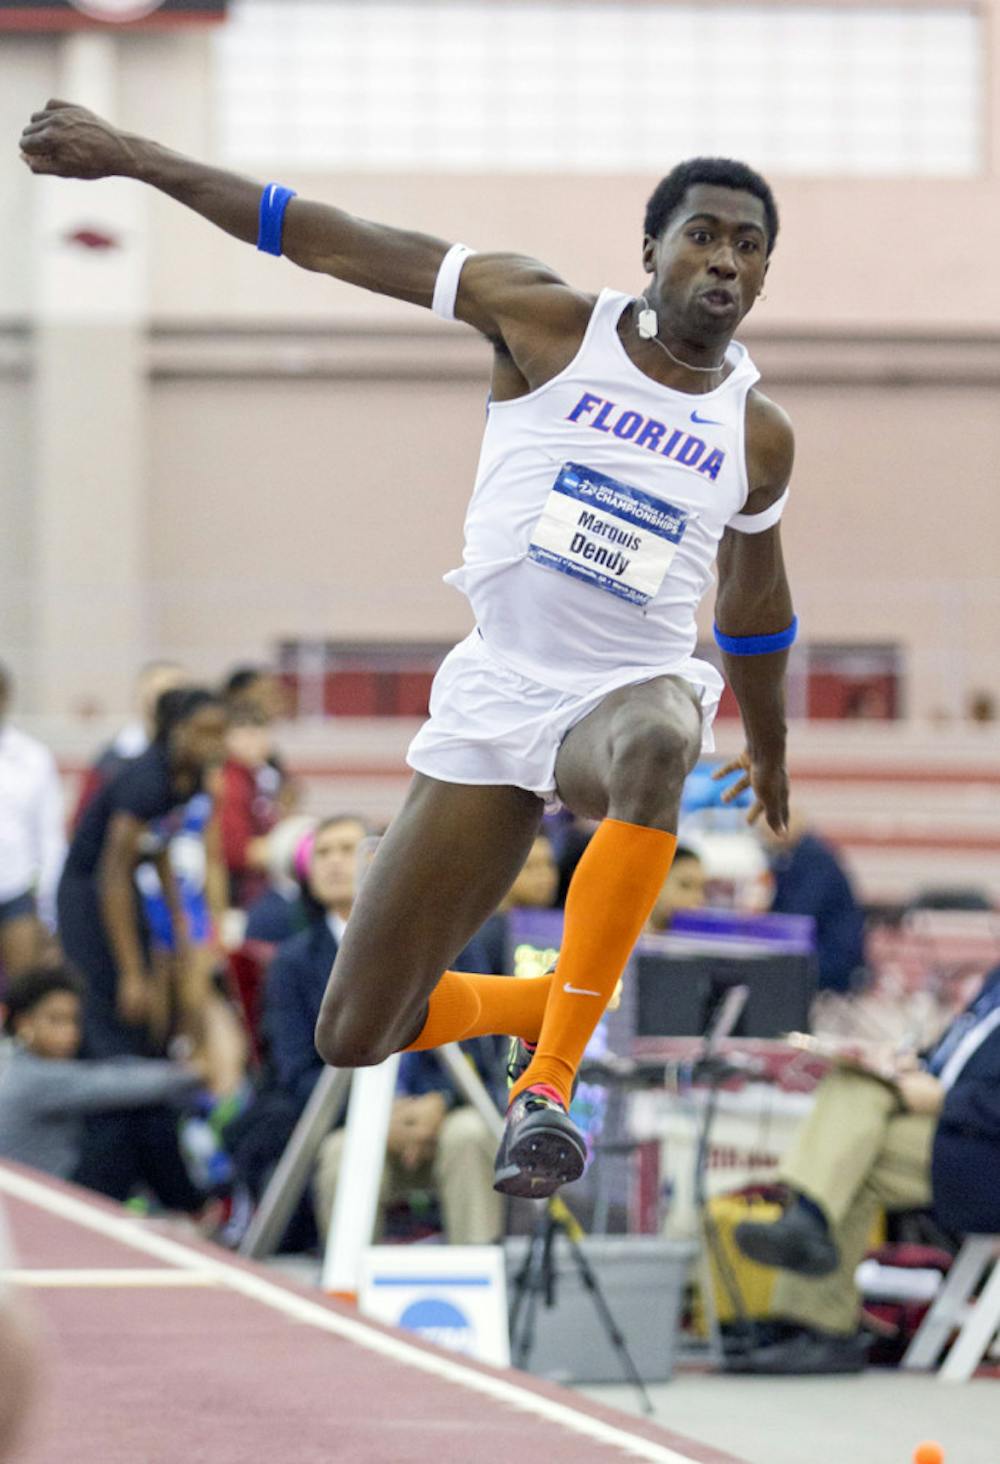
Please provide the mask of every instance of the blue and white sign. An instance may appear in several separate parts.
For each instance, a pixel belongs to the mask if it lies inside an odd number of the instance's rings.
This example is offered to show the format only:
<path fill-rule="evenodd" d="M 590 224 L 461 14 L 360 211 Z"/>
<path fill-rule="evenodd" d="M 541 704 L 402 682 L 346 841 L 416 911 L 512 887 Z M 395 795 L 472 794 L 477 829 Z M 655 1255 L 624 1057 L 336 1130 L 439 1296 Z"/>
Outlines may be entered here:
<path fill-rule="evenodd" d="M 429 1342 L 500 1367 L 510 1366 L 505 1270 L 502 1248 L 494 1246 L 371 1246 L 363 1254 L 358 1306 L 366 1316 L 414 1333 Z"/>
<path fill-rule="evenodd" d="M 689 513 L 658 497 L 579 464 L 569 462 L 561 468 L 534 531 L 528 553 L 533 561 L 591 584 L 643 608 L 660 588 L 688 522 Z"/>

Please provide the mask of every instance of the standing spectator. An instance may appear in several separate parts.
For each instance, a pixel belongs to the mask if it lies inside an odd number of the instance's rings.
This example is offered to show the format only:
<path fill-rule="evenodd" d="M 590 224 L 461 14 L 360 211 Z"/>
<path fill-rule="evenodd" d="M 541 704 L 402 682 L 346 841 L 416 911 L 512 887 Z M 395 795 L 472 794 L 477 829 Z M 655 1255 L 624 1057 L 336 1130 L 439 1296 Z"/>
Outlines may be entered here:
<path fill-rule="evenodd" d="M 154 660 L 141 667 L 136 678 L 134 698 L 134 715 L 99 754 L 84 778 L 72 823 L 74 830 L 99 786 L 109 781 L 127 763 L 146 751 L 155 734 L 156 707 L 161 695 L 184 684 L 188 678 L 177 663 L 167 660 Z"/>
<path fill-rule="evenodd" d="M 252 698 L 227 699 L 229 718 L 225 760 L 219 781 L 217 810 L 223 859 L 228 872 L 230 905 L 247 911 L 268 888 L 268 834 L 285 812 L 282 797 L 284 774 L 273 758 L 272 724 L 263 707 Z"/>
<path fill-rule="evenodd" d="M 146 844 L 160 843 L 167 850 L 176 896 L 184 916 L 185 938 L 179 946 L 175 939 L 175 917 L 153 860 L 145 858 L 137 867 L 136 878 L 143 904 L 143 925 L 149 936 L 149 962 L 152 985 L 164 998 L 163 1018 L 176 1017 L 176 1034 L 186 1038 L 196 1059 L 203 1065 L 209 1090 L 220 1098 L 237 1093 L 245 1075 L 246 1045 L 240 1021 L 225 998 L 215 977 L 219 963 L 213 937 L 213 918 L 218 922 L 226 907 L 228 894 L 211 787 L 213 768 L 206 779 L 206 788 L 194 794 L 183 812 L 171 811 L 163 822 L 152 822 Z M 142 666 L 136 681 L 136 715 L 100 755 L 86 778 L 77 809 L 77 822 L 97 791 L 147 750 L 155 735 L 156 709 L 161 695 L 186 685 L 186 674 L 176 662 L 160 660 Z"/>
<path fill-rule="evenodd" d="M 227 678 L 224 684 L 224 697 L 231 716 L 248 707 L 254 709 L 273 731 L 274 726 L 288 717 L 290 702 L 287 688 L 277 675 L 263 667 L 249 665 L 236 668 Z M 280 817 L 294 813 L 300 801 L 300 789 L 288 770 L 273 741 L 267 759 L 267 772 L 261 773 L 262 787 L 275 788 Z"/>
<path fill-rule="evenodd" d="M 247 702 L 256 705 L 270 723 L 283 720 L 288 715 L 288 698 L 284 687 L 279 679 L 267 669 L 253 665 L 244 665 L 234 669 L 225 680 L 223 692 L 227 705 L 232 708 Z"/>
<path fill-rule="evenodd" d="M 780 840 L 765 827 L 762 831 L 774 881 L 774 892 L 770 908 L 773 912 L 812 916 L 815 921 L 820 990 L 844 993 L 851 989 L 853 977 L 864 965 L 864 913 L 856 898 L 849 878 L 832 847 L 817 835 L 809 831 L 804 821 L 793 811 L 786 840 Z"/>
<path fill-rule="evenodd" d="M 99 789 L 84 813 L 70 847 L 58 893 L 59 928 L 65 955 L 85 978 L 84 1043 L 87 1056 L 152 1055 L 162 1050 L 166 1023 L 161 1007 L 163 994 L 149 972 L 147 931 L 134 878 L 140 860 L 152 858 L 171 912 L 178 948 L 186 944 L 187 934 L 168 853 L 168 831 L 161 825 L 155 832 L 152 824 L 183 808 L 200 789 L 207 769 L 220 760 L 224 754 L 225 714 L 219 699 L 205 688 L 185 688 L 165 693 L 158 704 L 156 732 L 151 746 Z"/>
<path fill-rule="evenodd" d="M 42 959 L 46 926 L 51 932 L 55 925 L 55 894 L 66 850 L 62 793 L 57 768 L 49 749 L 7 722 L 14 684 L 8 671 L 0 664 L 0 964 L 9 979 Z"/>
<path fill-rule="evenodd" d="M 679 844 L 676 849 L 673 864 L 666 878 L 651 915 L 648 928 L 651 933 L 661 933 L 669 929 L 674 917 L 679 911 L 701 909 L 706 905 L 706 874 L 702 860 L 695 850 L 688 846 Z"/>
<path fill-rule="evenodd" d="M 178 1107 L 194 1097 L 200 1081 L 196 1074 L 170 1062 L 133 1058 L 94 1063 L 77 1059 L 81 1034 L 81 984 L 65 969 L 37 969 L 27 972 L 13 982 L 6 999 L 5 1030 L 14 1043 L 0 1064 L 0 1157 L 27 1164 L 43 1172 L 78 1183 L 122 1202 L 142 1185 L 167 1209 L 192 1213 L 202 1209 L 206 1197 L 191 1183 L 178 1144 Z"/>

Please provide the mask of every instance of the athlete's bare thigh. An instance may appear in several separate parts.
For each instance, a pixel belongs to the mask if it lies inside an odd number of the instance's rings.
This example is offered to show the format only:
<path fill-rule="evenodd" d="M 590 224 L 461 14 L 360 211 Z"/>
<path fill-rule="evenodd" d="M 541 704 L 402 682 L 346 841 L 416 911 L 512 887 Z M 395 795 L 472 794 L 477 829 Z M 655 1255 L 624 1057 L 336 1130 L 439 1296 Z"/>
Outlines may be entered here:
<path fill-rule="evenodd" d="M 694 687 L 680 676 L 663 676 L 616 690 L 565 735 L 555 764 L 558 794 L 567 807 L 582 817 L 600 819 L 609 816 L 660 826 L 676 822 L 676 809 L 683 781 L 699 756 L 701 741 L 701 707 Z"/>
<path fill-rule="evenodd" d="M 542 816 L 543 804 L 537 796 L 516 787 L 451 784 L 416 774 L 402 808 L 382 841 L 356 902 L 331 975 L 317 1029 L 317 1041 L 327 1062 L 351 1067 L 379 1061 L 411 1039 L 420 1026 L 426 1002 L 442 974 L 503 898 L 528 854 Z"/>

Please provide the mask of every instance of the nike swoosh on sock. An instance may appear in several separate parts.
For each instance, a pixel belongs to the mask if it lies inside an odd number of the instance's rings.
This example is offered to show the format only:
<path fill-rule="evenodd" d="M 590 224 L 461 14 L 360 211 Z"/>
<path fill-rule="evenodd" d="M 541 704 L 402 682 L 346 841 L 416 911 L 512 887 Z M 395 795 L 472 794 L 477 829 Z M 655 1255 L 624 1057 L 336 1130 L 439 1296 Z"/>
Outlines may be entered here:
<path fill-rule="evenodd" d="M 598 991 L 574 987 L 568 981 L 563 984 L 563 990 L 569 994 L 596 997 L 598 997 L 602 994 Z"/>

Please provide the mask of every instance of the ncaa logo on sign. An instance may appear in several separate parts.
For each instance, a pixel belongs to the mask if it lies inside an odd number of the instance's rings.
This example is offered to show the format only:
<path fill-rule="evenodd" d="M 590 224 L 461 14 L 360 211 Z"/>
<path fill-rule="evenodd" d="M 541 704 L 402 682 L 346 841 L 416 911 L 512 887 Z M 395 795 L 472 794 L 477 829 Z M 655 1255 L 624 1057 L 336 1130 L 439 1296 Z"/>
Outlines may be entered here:
<path fill-rule="evenodd" d="M 399 1324 L 403 1329 L 418 1333 L 426 1340 L 458 1353 L 473 1354 L 476 1340 L 475 1330 L 468 1316 L 455 1305 L 440 1298 L 423 1298 L 408 1305 L 399 1317 Z"/>
<path fill-rule="evenodd" d="M 165 0 L 69 0 L 72 6 L 89 17 L 106 22 L 129 22 L 145 18 L 161 7 Z"/>

